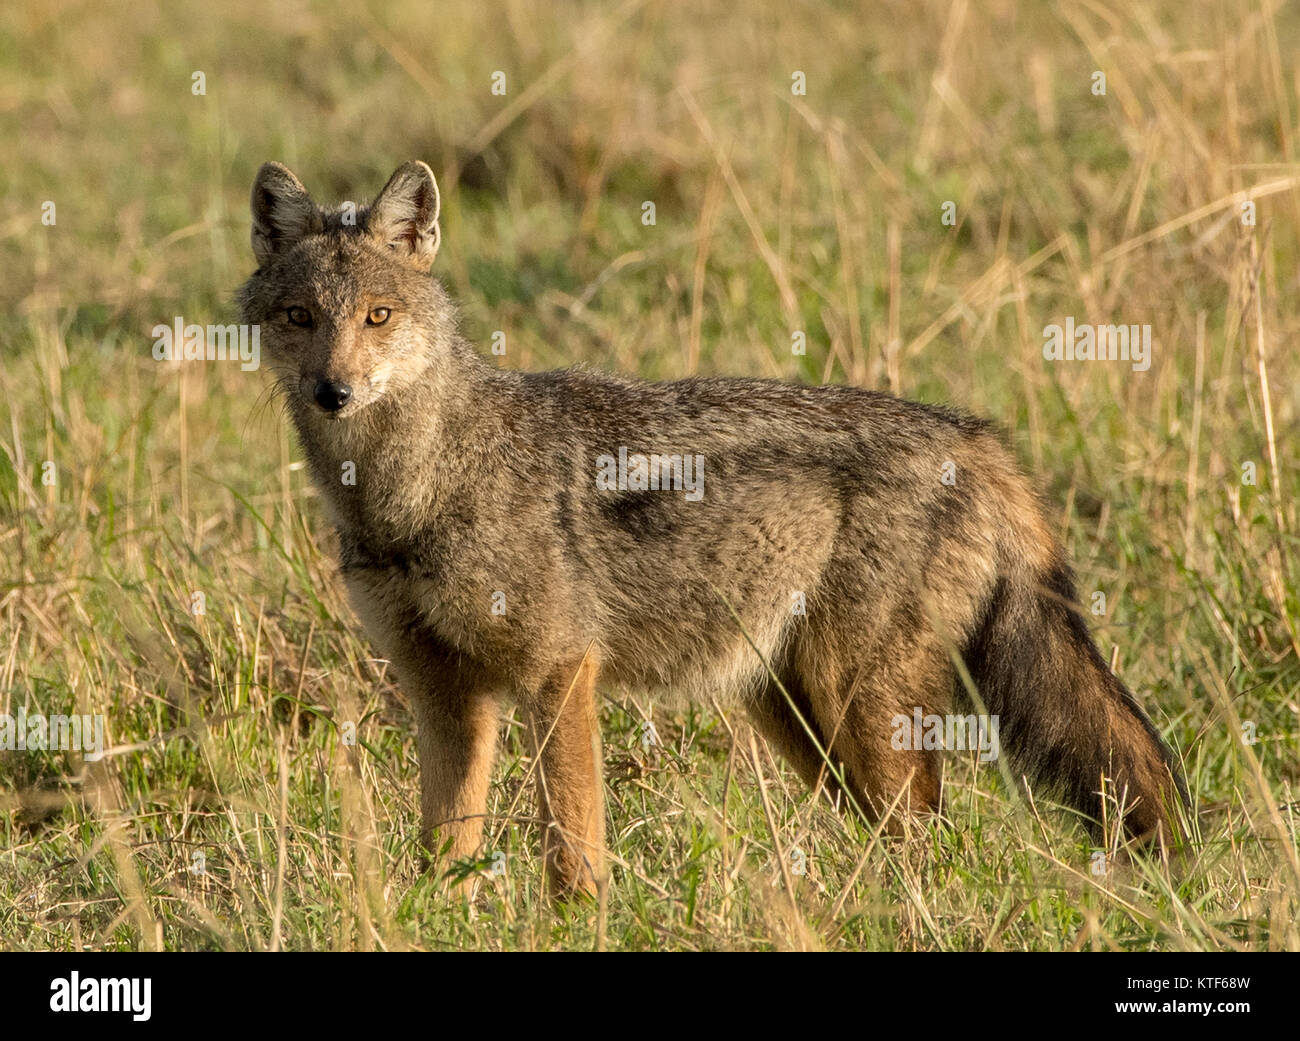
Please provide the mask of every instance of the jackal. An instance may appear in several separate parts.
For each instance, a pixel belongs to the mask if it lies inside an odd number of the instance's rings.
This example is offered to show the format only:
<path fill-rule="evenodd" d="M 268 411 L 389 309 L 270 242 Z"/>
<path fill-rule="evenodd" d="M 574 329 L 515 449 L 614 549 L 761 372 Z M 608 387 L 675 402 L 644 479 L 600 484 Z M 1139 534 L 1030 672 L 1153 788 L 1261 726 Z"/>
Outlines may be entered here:
<path fill-rule="evenodd" d="M 892 740 L 893 720 L 978 704 L 995 718 L 1018 781 L 1051 789 L 1095 822 L 1115 793 L 1132 836 L 1171 835 L 1183 785 L 1174 759 L 1132 695 L 1103 662 L 1077 607 L 1072 573 L 1032 488 L 988 425 L 958 412 L 845 386 L 808 387 L 755 379 L 694 378 L 654 384 L 580 369 L 535 373 L 493 368 L 459 335 L 455 306 L 430 272 L 440 240 L 438 186 L 428 165 L 404 163 L 367 209 L 321 209 L 290 170 L 272 162 L 261 167 L 252 190 L 252 246 L 259 267 L 239 293 L 245 322 L 260 324 L 264 350 L 339 538 L 342 573 L 357 611 L 409 697 L 418 726 L 424 844 L 469 857 L 480 842 L 503 698 L 517 703 L 536 747 L 546 872 L 554 891 L 591 890 L 604 879 L 604 805 L 596 684 L 697 698 L 726 693 L 813 789 L 833 791 L 886 825 L 940 806 L 941 753 Z"/>

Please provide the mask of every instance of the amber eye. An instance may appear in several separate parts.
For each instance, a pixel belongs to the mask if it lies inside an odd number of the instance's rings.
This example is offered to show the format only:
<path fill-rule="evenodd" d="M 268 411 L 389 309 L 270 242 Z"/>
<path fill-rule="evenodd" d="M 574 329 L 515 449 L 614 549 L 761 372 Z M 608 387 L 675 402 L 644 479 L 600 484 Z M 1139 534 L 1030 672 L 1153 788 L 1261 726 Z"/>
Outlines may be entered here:
<path fill-rule="evenodd" d="M 311 325 L 311 314 L 307 309 L 300 307 L 292 307 L 287 310 L 287 315 L 291 323 L 297 326 L 307 327 Z"/>
<path fill-rule="evenodd" d="M 390 315 L 390 309 L 385 307 L 377 307 L 370 310 L 366 319 L 366 324 L 376 326 L 384 324 L 388 319 Z"/>

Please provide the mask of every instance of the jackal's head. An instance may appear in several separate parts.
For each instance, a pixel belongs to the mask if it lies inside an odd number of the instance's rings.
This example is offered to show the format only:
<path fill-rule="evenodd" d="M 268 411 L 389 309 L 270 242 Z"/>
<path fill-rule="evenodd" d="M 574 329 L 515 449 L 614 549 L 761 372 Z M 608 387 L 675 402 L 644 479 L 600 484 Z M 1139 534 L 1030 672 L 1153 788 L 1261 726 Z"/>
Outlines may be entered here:
<path fill-rule="evenodd" d="M 346 419 L 383 397 L 419 380 L 446 355 L 455 321 L 448 298 L 429 274 L 439 243 L 439 194 L 431 169 L 415 160 L 400 166 L 369 208 L 346 204 L 332 211 L 318 206 L 292 171 L 277 163 L 263 164 L 252 188 L 252 247 L 259 267 L 239 293 L 244 322 L 259 325 L 262 347 L 280 386 L 296 412 Z"/>

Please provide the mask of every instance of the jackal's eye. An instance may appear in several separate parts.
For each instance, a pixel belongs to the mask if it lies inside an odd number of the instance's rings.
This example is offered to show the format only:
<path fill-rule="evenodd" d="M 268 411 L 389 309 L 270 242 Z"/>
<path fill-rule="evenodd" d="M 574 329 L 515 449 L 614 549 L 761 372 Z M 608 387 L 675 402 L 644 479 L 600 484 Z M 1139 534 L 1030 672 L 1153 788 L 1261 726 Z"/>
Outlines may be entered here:
<path fill-rule="evenodd" d="M 310 327 L 312 319 L 310 312 L 306 309 L 302 307 L 292 307 L 287 310 L 287 315 L 290 322 L 294 325 L 304 327 Z"/>
<path fill-rule="evenodd" d="M 374 326 L 383 325 L 388 319 L 390 315 L 390 309 L 385 307 L 377 307 L 370 310 L 366 319 L 366 324 Z"/>

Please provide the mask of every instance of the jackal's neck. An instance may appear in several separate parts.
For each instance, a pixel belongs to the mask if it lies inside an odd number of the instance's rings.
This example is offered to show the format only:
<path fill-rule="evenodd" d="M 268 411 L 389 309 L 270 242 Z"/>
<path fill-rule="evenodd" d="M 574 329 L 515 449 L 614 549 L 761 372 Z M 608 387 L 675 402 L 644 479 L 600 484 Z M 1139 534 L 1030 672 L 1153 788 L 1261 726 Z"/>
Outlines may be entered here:
<path fill-rule="evenodd" d="M 480 359 L 471 347 L 458 339 L 452 351 L 446 352 L 413 384 L 388 393 L 353 417 L 337 420 L 300 404 L 292 412 L 312 475 L 339 532 L 378 548 L 401 543 L 437 523 L 440 515 L 483 476 L 483 461 L 497 449 L 504 432 L 503 376 Z"/>

